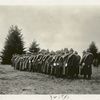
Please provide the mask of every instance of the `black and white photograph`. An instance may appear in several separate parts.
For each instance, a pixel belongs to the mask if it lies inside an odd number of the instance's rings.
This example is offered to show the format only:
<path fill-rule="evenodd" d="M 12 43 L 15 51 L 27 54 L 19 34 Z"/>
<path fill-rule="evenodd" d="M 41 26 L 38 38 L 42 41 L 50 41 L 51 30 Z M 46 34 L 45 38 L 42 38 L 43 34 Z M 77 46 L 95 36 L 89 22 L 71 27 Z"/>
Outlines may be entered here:
<path fill-rule="evenodd" d="M 82 5 L 71 5 L 65 4 L 63 5 L 59 3 L 59 5 L 54 4 L 48 5 L 40 5 L 42 4 L 36 5 L 0 5 L 0 95 L 40 95 L 61 94 L 63 95 L 57 96 L 50 96 L 50 100 L 72 100 L 68 96 L 63 94 L 75 94 L 77 95 L 82 94 L 86 95 L 87 94 L 100 94 L 100 4 L 96 5 L 94 4 L 90 5 L 86 4 Z M 6 100 L 5 98 L 0 100 Z M 79 100 L 83 100 L 82 98 Z M 100 99 L 95 99 L 98 100 Z"/>

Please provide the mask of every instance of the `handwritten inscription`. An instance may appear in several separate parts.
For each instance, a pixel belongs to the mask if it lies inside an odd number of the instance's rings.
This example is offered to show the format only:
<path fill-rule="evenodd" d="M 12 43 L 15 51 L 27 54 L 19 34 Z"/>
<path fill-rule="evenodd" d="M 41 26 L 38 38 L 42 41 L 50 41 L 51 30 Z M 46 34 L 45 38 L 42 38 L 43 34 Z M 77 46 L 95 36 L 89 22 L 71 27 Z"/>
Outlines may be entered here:
<path fill-rule="evenodd" d="M 61 94 L 63 95 L 50 95 L 50 100 L 69 100 L 69 96 L 67 95 Z"/>

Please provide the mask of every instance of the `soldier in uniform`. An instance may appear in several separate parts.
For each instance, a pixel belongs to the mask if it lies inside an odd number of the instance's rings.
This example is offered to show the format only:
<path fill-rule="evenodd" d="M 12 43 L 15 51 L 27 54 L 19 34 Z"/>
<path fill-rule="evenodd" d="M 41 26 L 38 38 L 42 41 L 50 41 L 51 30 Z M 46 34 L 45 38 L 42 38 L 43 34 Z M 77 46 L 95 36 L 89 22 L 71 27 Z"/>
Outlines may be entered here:
<path fill-rule="evenodd" d="M 76 53 L 74 53 L 76 57 L 76 59 L 74 59 L 74 69 L 75 73 L 74 74 L 75 78 L 78 78 L 79 72 L 79 66 L 81 57 L 79 56 L 77 51 L 74 52 Z"/>
<path fill-rule="evenodd" d="M 68 55 L 67 64 L 67 68 L 66 66 L 67 70 L 67 77 L 69 78 L 73 78 L 74 73 L 73 69 L 74 65 L 73 67 L 74 63 L 75 55 L 73 54 L 74 52 L 75 51 L 71 48 Z"/>
<path fill-rule="evenodd" d="M 83 54 L 83 57 L 81 61 L 82 68 L 81 71 L 81 75 L 84 75 L 84 79 L 85 78 L 91 79 L 92 69 L 93 60 L 94 58 L 92 52 L 91 54 L 89 48 L 85 54 Z"/>

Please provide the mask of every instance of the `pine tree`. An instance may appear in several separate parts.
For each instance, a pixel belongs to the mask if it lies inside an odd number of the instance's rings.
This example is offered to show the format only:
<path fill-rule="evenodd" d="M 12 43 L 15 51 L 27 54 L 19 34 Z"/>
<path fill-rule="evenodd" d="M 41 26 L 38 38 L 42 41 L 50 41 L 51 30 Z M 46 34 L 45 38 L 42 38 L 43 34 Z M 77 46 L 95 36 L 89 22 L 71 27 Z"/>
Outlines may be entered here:
<path fill-rule="evenodd" d="M 89 47 L 90 52 L 94 55 L 94 58 L 98 57 L 97 56 L 98 49 L 95 44 L 96 43 L 92 41 Z"/>
<path fill-rule="evenodd" d="M 14 26 L 12 25 L 9 30 L 8 33 L 8 35 L 5 42 L 5 45 L 1 53 L 2 53 L 2 64 L 10 64 L 11 63 L 11 59 L 13 54 L 23 54 L 25 52 L 24 49 L 24 44 L 22 36 L 21 31 L 17 26 Z"/>
<path fill-rule="evenodd" d="M 29 51 L 32 53 L 38 53 L 40 51 L 39 44 L 37 44 L 37 43 L 34 39 L 31 45 L 30 44 Z"/>

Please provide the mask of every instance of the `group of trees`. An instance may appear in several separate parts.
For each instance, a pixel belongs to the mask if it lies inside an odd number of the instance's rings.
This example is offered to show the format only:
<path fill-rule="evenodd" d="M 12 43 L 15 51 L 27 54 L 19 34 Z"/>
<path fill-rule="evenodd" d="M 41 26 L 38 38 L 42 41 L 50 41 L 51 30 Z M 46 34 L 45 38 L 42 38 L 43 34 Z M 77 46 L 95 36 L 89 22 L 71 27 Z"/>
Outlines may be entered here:
<path fill-rule="evenodd" d="M 8 35 L 6 39 L 4 47 L 1 53 L 2 53 L 1 58 L 2 56 L 2 64 L 9 64 L 11 63 L 11 59 L 13 54 L 22 54 L 26 53 L 24 45 L 23 36 L 21 32 L 21 29 L 18 28 L 18 26 L 11 26 L 8 32 Z M 92 42 L 89 47 L 88 50 L 94 55 L 95 61 L 95 62 L 97 61 L 99 65 L 100 63 L 100 52 L 99 52 L 97 47 L 96 46 L 94 42 Z M 28 50 L 30 53 L 38 53 L 40 50 L 39 44 L 37 44 L 37 43 L 34 39 L 30 46 Z M 68 50 L 67 49 L 66 47 L 63 51 L 63 49 L 61 50 L 55 51 L 58 53 L 60 53 Z M 45 52 L 49 52 L 49 50 L 42 49 L 41 51 Z M 51 51 L 52 53 L 54 52 L 52 51 Z"/>
<path fill-rule="evenodd" d="M 21 32 L 21 29 L 18 28 L 18 26 L 11 26 L 8 32 L 8 35 L 6 39 L 4 47 L 1 53 L 2 55 L 1 54 L 2 62 L 0 63 L 5 64 L 10 64 L 11 63 L 11 59 L 13 54 L 22 54 L 26 53 L 24 45 L 23 36 Z M 40 48 L 39 49 L 39 44 L 37 44 L 37 43 L 34 39 L 32 43 L 30 46 L 28 51 L 32 53 L 36 53 L 39 52 Z"/>

